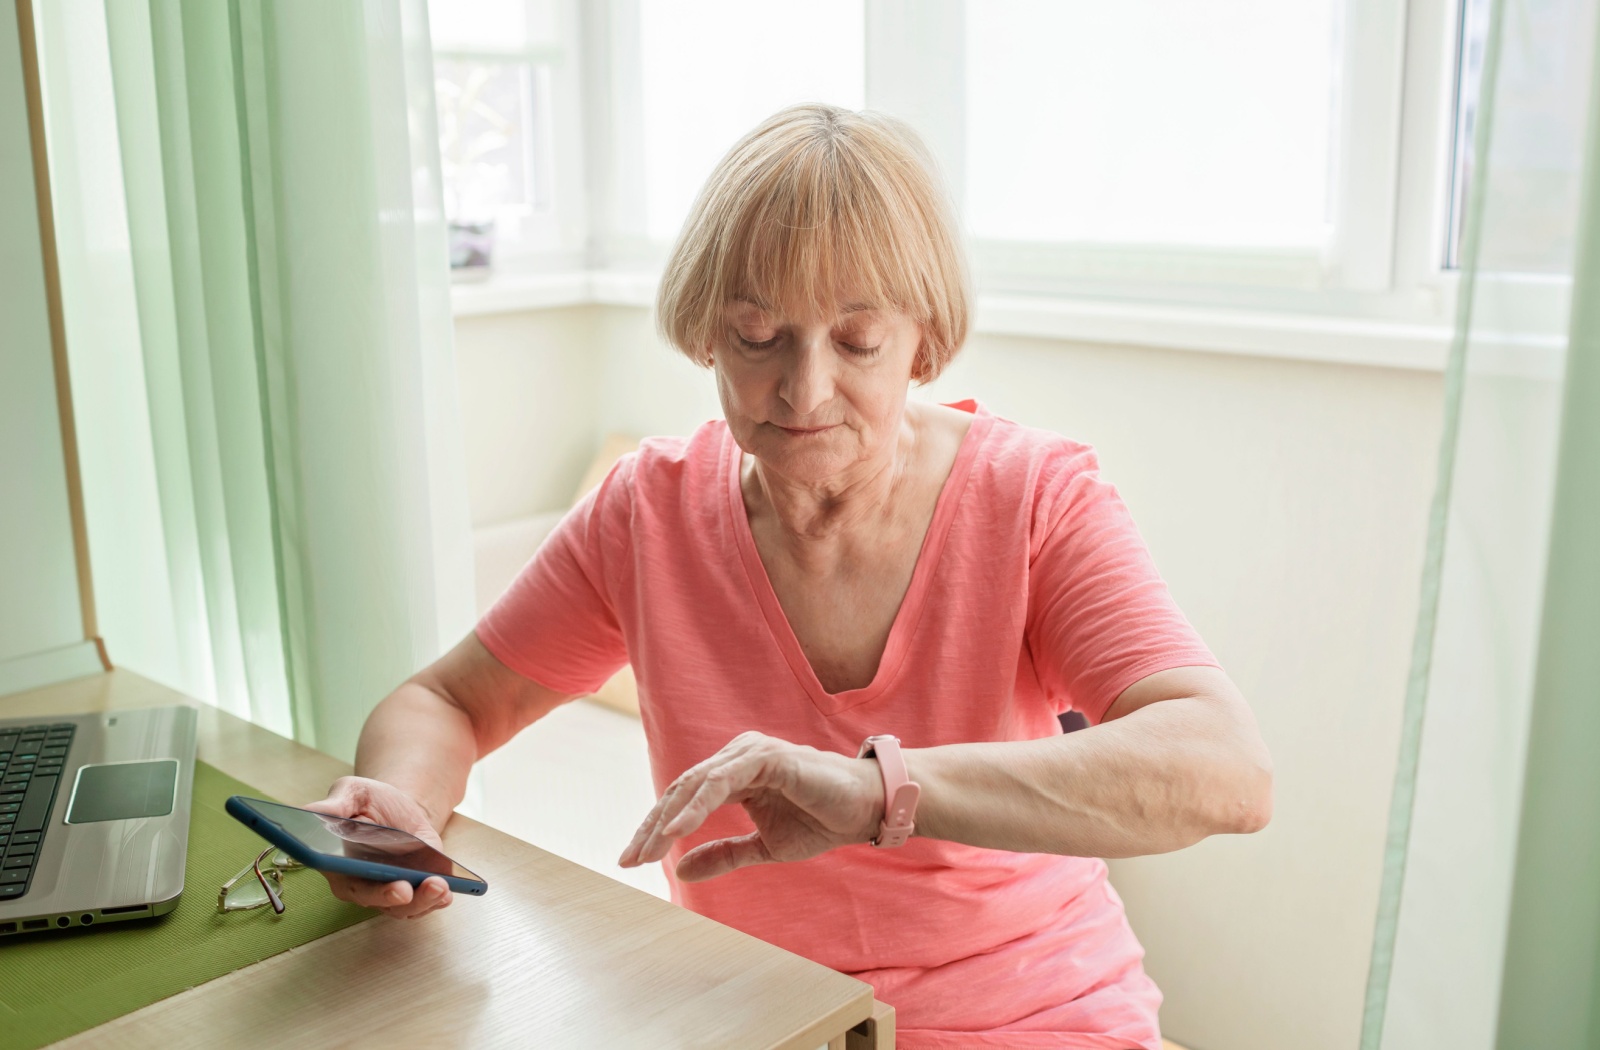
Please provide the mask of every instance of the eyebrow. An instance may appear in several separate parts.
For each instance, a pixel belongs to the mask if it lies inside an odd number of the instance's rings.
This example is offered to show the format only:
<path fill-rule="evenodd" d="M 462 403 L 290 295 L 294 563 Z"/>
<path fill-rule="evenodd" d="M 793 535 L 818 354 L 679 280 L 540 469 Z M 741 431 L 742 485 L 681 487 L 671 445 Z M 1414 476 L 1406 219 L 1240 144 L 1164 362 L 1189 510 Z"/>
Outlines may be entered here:
<path fill-rule="evenodd" d="M 873 311 L 880 309 L 877 305 L 861 302 L 854 302 L 843 305 L 842 314 L 849 314 Z M 731 301 L 736 304 L 743 304 L 752 306 L 769 313 L 776 312 L 769 305 L 759 300 L 746 296 L 737 296 Z"/>

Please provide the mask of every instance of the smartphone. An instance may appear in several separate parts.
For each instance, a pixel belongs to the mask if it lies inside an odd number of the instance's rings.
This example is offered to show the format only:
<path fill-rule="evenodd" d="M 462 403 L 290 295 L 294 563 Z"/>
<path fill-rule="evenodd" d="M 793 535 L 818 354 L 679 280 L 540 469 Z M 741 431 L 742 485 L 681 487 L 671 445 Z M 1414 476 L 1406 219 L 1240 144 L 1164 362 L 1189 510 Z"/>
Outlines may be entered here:
<path fill-rule="evenodd" d="M 482 896 L 488 890 L 485 880 L 415 836 L 392 827 L 314 812 L 273 802 L 234 795 L 228 798 L 224 807 L 230 815 L 307 867 L 382 882 L 405 881 L 416 887 L 429 877 L 442 876 L 452 891 Z"/>

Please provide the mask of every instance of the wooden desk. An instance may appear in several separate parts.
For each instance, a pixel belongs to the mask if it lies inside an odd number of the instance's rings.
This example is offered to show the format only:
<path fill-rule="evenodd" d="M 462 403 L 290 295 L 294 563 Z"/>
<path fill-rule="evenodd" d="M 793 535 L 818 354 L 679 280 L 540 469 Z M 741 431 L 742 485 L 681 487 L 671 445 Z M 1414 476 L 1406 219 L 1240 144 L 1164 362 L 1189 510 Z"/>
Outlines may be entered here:
<path fill-rule="evenodd" d="M 873 1001 L 872 987 L 591 871 L 457 814 L 444 832 L 446 848 L 488 878 L 491 889 L 483 899 L 458 898 L 449 908 L 413 922 L 375 918 L 219 978 L 61 1042 L 58 1047 L 163 1048 L 372 1046 L 377 1047 L 727 1047 L 731 1050 L 893 1047 L 893 1010 Z M 347 764 L 121 670 L 0 698 L 0 717 L 19 717 L 188 703 L 199 709 L 199 758 L 279 799 L 293 802 L 321 797 L 332 780 L 351 771 Z M 849 1031 L 871 1016 L 878 1019 L 872 1039 Z M 188 886 L 186 893 L 212 894 L 215 887 Z"/>

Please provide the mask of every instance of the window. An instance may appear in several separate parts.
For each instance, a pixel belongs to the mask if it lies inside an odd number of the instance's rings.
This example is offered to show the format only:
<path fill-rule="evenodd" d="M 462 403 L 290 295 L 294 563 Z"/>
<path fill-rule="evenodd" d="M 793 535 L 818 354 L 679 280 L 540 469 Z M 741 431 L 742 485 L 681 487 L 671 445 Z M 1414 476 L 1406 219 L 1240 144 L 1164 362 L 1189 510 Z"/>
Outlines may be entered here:
<path fill-rule="evenodd" d="M 443 143 L 454 218 L 492 215 L 501 239 L 496 260 L 574 272 L 576 293 L 641 303 L 707 174 L 740 136 L 778 108 L 805 100 L 879 109 L 907 119 L 929 144 L 960 208 L 979 292 L 1016 313 L 1097 309 L 1136 324 L 1133 310 L 1233 311 L 1239 332 L 1277 323 L 1285 331 L 1335 318 L 1375 332 L 1372 345 L 1438 345 L 1454 314 L 1455 274 L 1471 179 L 1489 0 L 1126 0 L 582 0 L 433 0 Z M 1572 232 L 1559 222 L 1578 189 L 1579 158 L 1542 155 L 1551 123 L 1578 118 L 1584 86 L 1568 83 L 1580 55 L 1518 53 L 1502 59 L 1494 148 L 1518 157 L 1519 172 L 1493 191 L 1551 204 L 1549 224 L 1490 233 L 1484 263 L 1531 276 L 1560 269 Z M 1560 289 L 1534 288 L 1526 305 L 1540 316 L 1560 314 Z M 1511 7 L 1524 19 L 1590 0 L 1539 0 Z M 1262 316 L 1314 315 L 1310 322 L 1262 320 Z M 1087 321 L 1083 337 L 1113 338 Z M 1394 323 L 1428 329 L 1394 335 Z"/>
<path fill-rule="evenodd" d="M 824 102 L 858 110 L 864 106 L 863 0 L 811 0 L 804 4 L 751 3 L 747 0 L 641 0 L 638 5 L 646 234 L 653 241 L 674 240 L 698 191 L 718 161 L 741 136 L 777 110 L 796 103 Z"/>
<path fill-rule="evenodd" d="M 564 193 L 557 180 L 554 92 L 568 52 L 562 36 L 562 12 L 555 0 L 433 0 L 429 9 L 446 215 L 452 226 L 452 266 L 483 267 L 492 259 L 499 263 L 559 248 L 562 236 L 556 212 Z"/>
<path fill-rule="evenodd" d="M 1061 3 L 1056 0 L 986 0 L 966 5 L 966 216 L 974 237 L 992 240 L 1322 249 L 1332 223 L 1331 176 L 1337 141 L 1340 5 L 1331 0 L 1220 0 L 1198 5 L 1188 0 L 1111 4 Z"/>
<path fill-rule="evenodd" d="M 1531 275 L 1569 272 L 1576 243 L 1570 216 L 1577 215 L 1583 159 L 1578 145 L 1585 140 L 1575 123 L 1584 120 L 1588 88 L 1586 80 L 1594 34 L 1553 34 L 1536 29 L 1542 19 L 1561 25 L 1576 25 L 1579 0 L 1543 0 L 1509 7 L 1499 61 L 1493 143 L 1497 184 L 1488 188 L 1479 264 L 1488 271 Z M 1449 221 L 1444 256 L 1447 267 L 1459 267 L 1472 184 L 1475 141 L 1481 118 L 1480 86 L 1486 64 L 1491 12 L 1490 0 L 1460 0 Z M 1532 51 L 1532 42 L 1562 39 L 1560 49 Z M 1501 215 L 1515 215 L 1518 220 L 1514 226 L 1499 220 Z"/>

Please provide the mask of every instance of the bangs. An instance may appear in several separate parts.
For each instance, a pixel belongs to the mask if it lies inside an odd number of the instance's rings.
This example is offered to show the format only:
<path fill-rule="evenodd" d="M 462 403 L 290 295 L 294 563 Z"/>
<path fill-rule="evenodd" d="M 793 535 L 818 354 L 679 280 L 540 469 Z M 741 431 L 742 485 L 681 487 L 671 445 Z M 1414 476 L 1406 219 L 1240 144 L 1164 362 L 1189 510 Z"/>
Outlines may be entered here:
<path fill-rule="evenodd" d="M 806 105 L 781 112 L 741 140 L 714 171 L 694 207 L 665 270 L 658 299 L 658 323 L 665 337 L 692 359 L 707 365 L 710 347 L 722 335 L 726 305 L 741 299 L 794 318 L 829 318 L 844 305 L 894 309 L 910 316 L 924 332 L 912 377 L 923 382 L 936 376 L 965 339 L 969 296 L 965 268 L 945 201 L 926 155 L 909 129 L 887 117 Z"/>
<path fill-rule="evenodd" d="M 751 195 L 746 211 L 731 224 L 713 283 L 724 290 L 720 300 L 747 299 L 791 317 L 829 317 L 845 303 L 873 308 L 894 307 L 925 326 L 932 315 L 929 274 L 917 272 L 916 262 L 924 253 L 902 248 L 926 239 L 923 230 L 898 205 L 897 195 L 884 193 L 849 155 L 841 156 L 825 142 L 774 173 L 775 177 Z"/>

